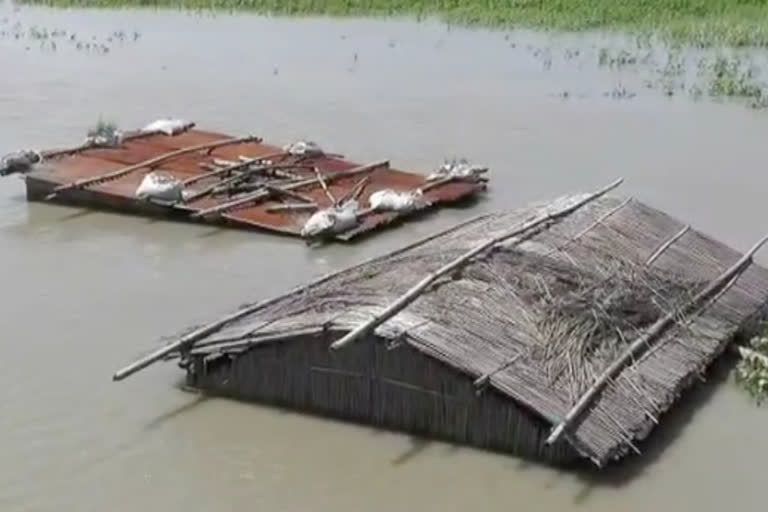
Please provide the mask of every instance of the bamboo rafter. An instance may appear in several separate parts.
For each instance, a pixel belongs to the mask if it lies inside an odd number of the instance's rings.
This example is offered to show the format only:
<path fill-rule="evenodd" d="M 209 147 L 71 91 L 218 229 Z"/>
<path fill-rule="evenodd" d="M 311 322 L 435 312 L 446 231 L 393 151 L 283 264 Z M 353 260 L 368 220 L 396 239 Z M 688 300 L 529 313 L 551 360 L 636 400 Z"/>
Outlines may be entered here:
<path fill-rule="evenodd" d="M 572 205 L 536 218 L 488 240 L 424 278 L 372 319 L 360 325 L 342 338 L 331 344 L 331 349 L 337 350 L 359 338 L 377 327 L 398 313 L 414 301 L 436 281 L 443 276 L 452 272 L 466 264 L 474 257 L 500 243 L 527 232 L 547 223 L 566 216 L 617 187 L 623 182 L 622 178 L 591 194 Z M 518 239 L 511 244 L 516 246 L 524 240 Z"/>
<path fill-rule="evenodd" d="M 375 256 L 351 267 L 329 273 L 315 280 L 295 288 L 281 295 L 245 306 L 219 319 L 200 327 L 163 347 L 156 350 L 114 373 L 112 377 L 113 381 L 119 381 L 161 360 L 168 355 L 191 346 L 196 342 L 218 331 L 227 325 L 264 309 L 289 297 L 306 292 L 329 281 L 346 272 L 357 269 L 400 255 L 440 237 L 487 218 L 489 214 L 481 214 L 463 222 L 381 256 Z"/>
<path fill-rule="evenodd" d="M 588 390 L 582 395 L 577 403 L 568 411 L 559 424 L 555 426 L 546 441 L 547 444 L 555 443 L 568 428 L 590 404 L 609 379 L 613 378 L 631 360 L 637 357 L 640 352 L 665 333 L 667 329 L 676 323 L 677 311 L 673 311 L 665 315 L 649 328 L 645 334 L 633 341 L 626 351 L 607 368 L 602 373 Z M 714 280 L 682 308 L 686 314 L 695 314 L 697 308 L 701 307 L 702 303 L 733 283 L 751 263 L 754 255 L 768 240 L 768 235 L 759 241 L 732 266 Z"/>

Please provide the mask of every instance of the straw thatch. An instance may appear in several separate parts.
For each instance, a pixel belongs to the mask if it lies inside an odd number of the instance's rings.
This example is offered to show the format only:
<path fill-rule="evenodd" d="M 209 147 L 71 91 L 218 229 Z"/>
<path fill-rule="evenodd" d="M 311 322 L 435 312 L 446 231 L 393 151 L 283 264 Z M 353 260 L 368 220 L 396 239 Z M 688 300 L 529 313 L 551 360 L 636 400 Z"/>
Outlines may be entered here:
<path fill-rule="evenodd" d="M 483 216 L 422 243 L 352 268 L 272 302 L 224 326 L 181 351 L 193 383 L 230 394 L 275 401 L 368 422 L 437 435 L 444 438 L 560 460 L 576 452 L 600 465 L 636 447 L 685 388 L 718 356 L 735 333 L 760 316 L 768 298 L 768 271 L 745 258 L 728 272 L 741 254 L 637 200 L 575 195 L 513 211 Z M 424 277 L 493 238 L 504 239 L 432 283 L 421 295 L 370 333 L 334 351 L 327 351 L 329 344 L 380 314 Z M 397 382 L 401 394 L 388 395 L 382 387 L 388 379 Z M 525 225 L 535 226 L 511 238 L 499 236 Z M 345 379 L 318 380 L 320 371 L 330 376 L 341 374 Z M 554 425 L 564 432 L 562 440 L 558 433 L 546 440 Z M 599 378 L 612 364 L 617 370 Z"/>

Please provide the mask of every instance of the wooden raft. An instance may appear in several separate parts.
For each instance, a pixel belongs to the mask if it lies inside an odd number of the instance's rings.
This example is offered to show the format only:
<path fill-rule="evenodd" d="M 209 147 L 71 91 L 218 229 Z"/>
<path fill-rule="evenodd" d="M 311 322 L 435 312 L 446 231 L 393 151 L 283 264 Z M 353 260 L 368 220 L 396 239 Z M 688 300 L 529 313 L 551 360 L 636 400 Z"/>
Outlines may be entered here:
<path fill-rule="evenodd" d="M 117 147 L 79 147 L 72 150 L 53 150 L 40 152 L 45 159 L 24 176 L 28 200 L 53 202 L 146 215 L 158 215 L 248 229 L 256 229 L 291 236 L 301 236 L 302 227 L 317 209 L 332 206 L 331 198 L 356 198 L 362 206 L 358 224 L 333 236 L 336 240 L 347 241 L 415 213 L 468 199 L 484 189 L 484 183 L 477 180 L 450 179 L 427 183 L 425 175 L 393 169 L 387 161 L 364 163 L 353 162 L 340 155 L 323 153 L 291 154 L 254 136 L 234 138 L 224 134 L 196 129 L 191 129 L 175 135 L 145 134 L 129 136 Z M 150 171 L 160 172 L 184 182 L 185 199 L 172 204 L 138 199 L 135 190 Z M 383 189 L 405 192 L 423 189 L 427 207 L 410 212 L 365 210 L 369 196 Z"/>

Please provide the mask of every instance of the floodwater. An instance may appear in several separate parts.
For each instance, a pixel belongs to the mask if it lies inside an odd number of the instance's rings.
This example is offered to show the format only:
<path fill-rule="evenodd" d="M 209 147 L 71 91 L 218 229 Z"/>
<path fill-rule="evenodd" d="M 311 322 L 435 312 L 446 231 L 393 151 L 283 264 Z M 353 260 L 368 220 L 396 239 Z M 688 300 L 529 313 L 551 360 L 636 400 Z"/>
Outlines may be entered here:
<path fill-rule="evenodd" d="M 256 133 L 281 143 L 305 136 L 362 162 L 390 157 L 396 166 L 425 170 L 455 155 L 490 165 L 493 177 L 487 198 L 472 209 L 448 210 L 352 246 L 311 249 L 299 242 L 246 233 L 25 202 L 23 183 L 15 178 L 0 181 L 0 348 L 0 511 L 161 511 L 255 510 L 284 511 L 499 510 L 680 511 L 763 510 L 768 413 L 752 405 L 720 371 L 693 393 L 690 405 L 677 408 L 644 447 L 645 458 L 602 477 L 553 470 L 507 457 L 225 400 L 200 399 L 177 388 L 180 370 L 171 364 L 159 364 L 121 383 L 111 383 L 112 371 L 156 346 L 159 337 L 227 312 L 243 302 L 274 295 L 302 281 L 411 241 L 480 211 L 516 206 L 575 190 L 592 190 L 623 175 L 624 190 L 743 250 L 768 231 L 768 176 L 765 166 L 768 114 L 736 105 L 664 97 L 639 86 L 643 77 L 596 67 L 594 54 L 613 39 L 461 30 L 434 23 L 313 19 L 288 20 L 241 16 L 158 12 L 19 9 L 3 4 L 0 17 L 0 153 L 23 147 L 45 148 L 77 142 L 100 115 L 130 129 L 164 115 L 187 117 L 205 127 L 237 134 Z M 604 96 L 619 84 L 639 87 L 634 98 Z M 580 58 L 560 58 L 574 48 L 583 48 Z"/>

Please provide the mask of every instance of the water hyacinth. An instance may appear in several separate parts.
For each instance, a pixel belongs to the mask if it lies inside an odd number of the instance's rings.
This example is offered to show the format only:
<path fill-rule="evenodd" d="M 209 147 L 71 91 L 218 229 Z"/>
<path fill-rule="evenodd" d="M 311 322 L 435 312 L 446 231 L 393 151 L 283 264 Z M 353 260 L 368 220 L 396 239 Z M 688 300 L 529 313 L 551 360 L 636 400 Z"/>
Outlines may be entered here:
<path fill-rule="evenodd" d="M 735 370 L 735 381 L 760 405 L 768 396 L 768 333 L 765 328 L 762 334 L 751 339 L 750 341 L 749 348 L 740 348 L 740 352 L 742 357 Z"/>

